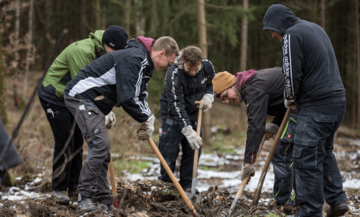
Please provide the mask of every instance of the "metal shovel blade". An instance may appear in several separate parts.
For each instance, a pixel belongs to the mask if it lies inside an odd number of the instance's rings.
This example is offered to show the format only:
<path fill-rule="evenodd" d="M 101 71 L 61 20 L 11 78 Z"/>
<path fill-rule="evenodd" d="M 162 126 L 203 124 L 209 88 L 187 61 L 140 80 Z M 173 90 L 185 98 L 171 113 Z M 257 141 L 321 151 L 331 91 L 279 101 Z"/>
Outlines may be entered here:
<path fill-rule="evenodd" d="M 195 203 L 200 204 L 201 200 L 201 196 L 200 195 L 195 193 L 195 194 L 187 192 L 185 192 L 187 196 L 190 200 L 190 201 L 194 201 L 192 200 L 195 196 Z"/>

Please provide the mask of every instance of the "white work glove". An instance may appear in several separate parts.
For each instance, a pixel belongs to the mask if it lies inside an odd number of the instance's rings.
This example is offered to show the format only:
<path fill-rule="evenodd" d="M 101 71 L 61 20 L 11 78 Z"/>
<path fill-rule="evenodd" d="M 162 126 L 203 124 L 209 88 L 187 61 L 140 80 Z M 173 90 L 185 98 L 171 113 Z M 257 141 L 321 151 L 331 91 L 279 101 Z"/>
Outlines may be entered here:
<path fill-rule="evenodd" d="M 241 180 L 243 180 L 247 177 L 249 177 L 248 182 L 246 183 L 247 185 L 250 181 L 252 176 L 253 177 L 255 174 L 255 170 L 252 164 L 246 164 L 245 167 L 243 163 L 243 166 L 241 176 Z"/>
<path fill-rule="evenodd" d="M 140 125 L 137 131 L 138 140 L 143 140 L 143 141 L 147 139 L 151 136 L 154 131 L 154 127 L 155 117 L 152 113 L 151 115 L 148 119 L 148 120 L 140 124 Z"/>
<path fill-rule="evenodd" d="M 190 145 L 193 150 L 196 148 L 196 149 L 200 149 L 200 147 L 202 144 L 202 138 L 196 134 L 196 133 L 193 129 L 191 125 L 188 126 L 183 128 L 181 132 L 187 139 Z"/>
<path fill-rule="evenodd" d="M 107 128 L 108 129 L 112 129 L 114 126 L 116 122 L 116 118 L 115 114 L 111 111 L 108 115 L 105 116 L 105 125 Z"/>
<path fill-rule="evenodd" d="M 298 108 L 298 104 L 295 103 L 295 100 L 289 100 L 285 99 L 284 102 L 284 104 L 286 108 L 297 109 Z"/>
<path fill-rule="evenodd" d="M 277 133 L 279 129 L 279 126 L 273 123 L 268 124 L 265 128 L 266 140 L 270 139 L 270 138 L 275 136 Z"/>
<path fill-rule="evenodd" d="M 201 100 L 200 102 L 199 109 L 201 109 L 205 112 L 206 111 L 212 107 L 212 104 L 214 100 L 214 98 L 213 94 L 205 94 Z"/>

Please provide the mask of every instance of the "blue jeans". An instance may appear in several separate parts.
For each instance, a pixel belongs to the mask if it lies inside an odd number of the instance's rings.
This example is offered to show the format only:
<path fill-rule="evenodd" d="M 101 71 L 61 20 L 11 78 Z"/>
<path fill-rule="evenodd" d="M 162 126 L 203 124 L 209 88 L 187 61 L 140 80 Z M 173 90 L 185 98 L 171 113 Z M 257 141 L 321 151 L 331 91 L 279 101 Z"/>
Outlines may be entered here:
<path fill-rule="evenodd" d="M 163 132 L 158 134 L 160 138 L 159 145 L 159 149 L 165 160 L 169 166 L 173 173 L 176 165 L 176 160 L 179 154 L 179 144 L 183 145 L 182 146 L 182 154 L 180 170 L 180 184 L 185 191 L 187 188 L 191 188 L 192 182 L 193 163 L 194 155 L 194 151 L 190 146 L 185 136 L 181 133 L 182 127 L 181 129 L 180 124 L 173 119 L 162 117 L 161 120 L 161 128 Z M 162 165 L 161 166 L 161 174 L 159 177 L 160 180 L 167 182 L 172 182 Z M 191 122 L 192 126 L 195 131 L 197 126 L 196 122 Z M 201 147 L 199 153 L 199 159 L 201 154 Z M 202 137 L 202 131 L 200 135 Z"/>
<path fill-rule="evenodd" d="M 53 163 L 53 168 L 52 189 L 60 191 L 74 191 L 77 189 L 78 183 L 79 178 L 82 167 L 83 145 L 84 142 L 82 133 L 77 124 L 76 124 L 75 128 L 74 133 L 64 153 L 54 165 Z M 75 120 L 73 116 L 67 108 L 49 103 L 41 98 L 39 98 L 42 106 L 45 112 L 54 136 L 55 143 L 54 150 L 54 154 L 53 158 L 55 159 L 59 154 L 64 147 L 69 137 L 73 122 Z M 68 162 L 62 172 L 60 172 L 63 165 L 65 161 L 65 155 L 67 160 L 75 152 L 77 152 L 71 161 Z M 54 174 L 54 170 L 55 172 L 59 170 L 59 174 Z M 59 175 L 55 178 L 54 175 Z"/>
<path fill-rule="evenodd" d="M 334 155 L 332 151 L 333 147 L 334 136 L 344 117 L 346 106 L 345 100 L 340 102 L 332 103 L 321 105 L 305 107 L 300 107 L 297 122 L 296 134 L 294 139 L 295 143 L 293 151 L 294 159 L 294 168 L 296 184 L 296 200 L 300 205 L 299 216 L 322 216 L 322 209 L 324 198 L 329 205 L 333 207 L 342 203 L 346 203 L 347 197 L 343 189 L 341 175 Z"/>

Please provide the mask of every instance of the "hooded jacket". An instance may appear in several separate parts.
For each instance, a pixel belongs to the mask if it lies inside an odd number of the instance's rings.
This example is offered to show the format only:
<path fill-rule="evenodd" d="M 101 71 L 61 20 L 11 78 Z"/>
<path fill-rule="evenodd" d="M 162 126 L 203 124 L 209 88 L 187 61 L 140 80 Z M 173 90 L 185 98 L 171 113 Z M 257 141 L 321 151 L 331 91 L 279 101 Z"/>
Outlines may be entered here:
<path fill-rule="evenodd" d="M 106 54 L 86 65 L 68 85 L 65 90 L 65 94 L 72 97 L 83 98 L 91 100 L 105 115 L 109 113 L 114 106 L 121 107 L 133 118 L 140 123 L 145 122 L 151 114 L 151 112 L 146 101 L 148 96 L 147 89 L 147 83 L 150 79 L 153 72 L 154 66 L 149 54 L 152 50 L 147 50 L 144 44 L 134 39 L 128 41 L 127 49 L 114 51 Z"/>
<path fill-rule="evenodd" d="M 197 121 L 198 111 L 199 110 L 195 102 L 201 100 L 204 94 L 213 94 L 212 80 L 215 75 L 215 71 L 211 62 L 207 59 L 203 58 L 202 66 L 199 72 L 194 77 L 185 72 L 184 67 L 179 67 L 182 62 L 175 64 L 169 68 L 165 76 L 165 86 L 160 98 L 161 116 L 171 118 L 177 120 L 182 128 L 191 125 L 191 121 Z"/>
<path fill-rule="evenodd" d="M 107 53 L 105 49 L 102 44 L 102 38 L 105 30 L 98 30 L 94 33 L 90 33 L 89 38 L 79 41 L 73 43 L 67 47 L 61 53 L 54 61 L 43 80 L 42 85 L 39 89 L 38 93 L 39 97 L 53 104 L 61 106 L 66 107 L 63 98 L 64 94 L 64 90 L 66 86 L 78 73 L 82 68 L 92 61 L 101 56 Z"/>
<path fill-rule="evenodd" d="M 242 98 L 247 106 L 248 125 L 247 134 L 246 147 L 245 151 L 244 162 L 251 163 L 255 162 L 256 155 L 263 136 L 265 132 L 265 128 L 267 115 L 275 116 L 272 122 L 277 125 L 280 126 L 286 111 L 283 101 L 283 93 L 285 81 L 281 66 L 272 68 L 255 71 L 253 70 L 237 74 L 237 80 L 236 87 L 239 91 Z"/>
<path fill-rule="evenodd" d="M 345 101 L 345 90 L 340 75 L 339 69 L 331 42 L 324 30 L 317 24 L 302 20 L 294 15 L 292 11 L 283 5 L 279 4 L 273 4 L 267 11 L 264 17 L 264 30 L 272 30 L 283 36 L 282 46 L 283 56 L 283 72 L 285 76 L 285 88 L 284 92 L 286 99 L 293 100 L 301 106 L 310 106 L 330 103 L 340 101 Z"/>

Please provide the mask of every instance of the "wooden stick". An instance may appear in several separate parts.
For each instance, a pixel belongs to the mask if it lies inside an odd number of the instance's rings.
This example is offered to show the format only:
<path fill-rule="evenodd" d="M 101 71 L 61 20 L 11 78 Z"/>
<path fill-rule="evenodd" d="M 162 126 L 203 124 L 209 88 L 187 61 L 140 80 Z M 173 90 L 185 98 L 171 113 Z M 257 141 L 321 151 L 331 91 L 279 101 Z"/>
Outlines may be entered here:
<path fill-rule="evenodd" d="M 246 177 L 241 183 L 238 190 L 233 202 L 229 210 L 229 216 L 231 216 L 233 212 L 234 211 L 238 201 L 248 181 L 250 177 Z M 266 133 L 263 137 L 261 142 L 256 156 L 255 161 L 258 159 L 258 156 L 261 151 L 265 141 L 267 135 Z"/>
<path fill-rule="evenodd" d="M 197 193 L 196 192 L 195 188 L 196 190 L 197 175 L 198 159 L 199 149 L 196 149 L 196 147 L 194 153 L 193 170 L 193 175 L 192 182 L 191 193 L 193 194 Z M 199 109 L 197 125 L 197 134 L 199 137 L 201 133 L 201 129 L 202 113 L 202 109 Z M 198 102 L 197 100 L 195 103 Z"/>
<path fill-rule="evenodd" d="M 111 155 L 111 150 L 110 153 L 110 162 L 108 167 L 109 169 L 111 181 L 112 190 L 113 198 L 113 205 L 117 210 L 118 208 L 118 204 L 116 190 L 116 186 L 114 172 L 113 163 Z"/>
<path fill-rule="evenodd" d="M 276 135 L 274 142 L 271 148 L 269 153 L 264 167 L 261 174 L 259 182 L 255 191 L 253 202 L 253 205 L 257 205 L 259 200 L 262 188 L 269 166 L 272 159 L 281 135 L 289 118 L 291 110 L 291 108 L 288 108 L 282 122 L 277 134 Z"/>
<path fill-rule="evenodd" d="M 171 170 L 163 157 L 155 144 L 151 138 L 152 137 L 148 138 L 148 141 L 150 145 L 153 149 L 155 153 L 159 159 L 162 165 L 166 171 L 170 178 L 174 184 L 176 188 L 179 192 L 182 198 L 185 202 L 192 213 L 192 214 L 194 217 L 198 217 L 199 216 L 194 207 L 182 188 Z"/>

